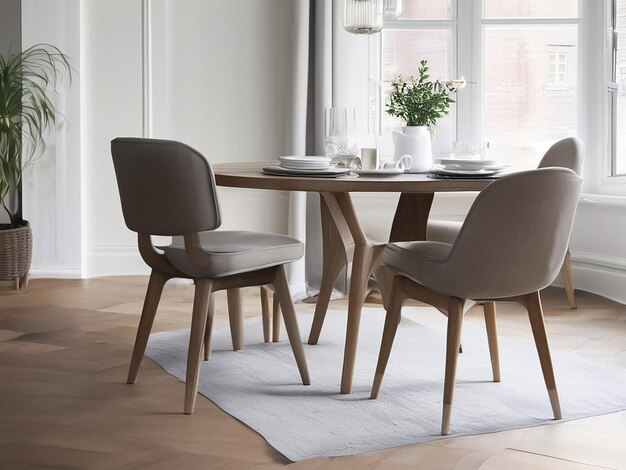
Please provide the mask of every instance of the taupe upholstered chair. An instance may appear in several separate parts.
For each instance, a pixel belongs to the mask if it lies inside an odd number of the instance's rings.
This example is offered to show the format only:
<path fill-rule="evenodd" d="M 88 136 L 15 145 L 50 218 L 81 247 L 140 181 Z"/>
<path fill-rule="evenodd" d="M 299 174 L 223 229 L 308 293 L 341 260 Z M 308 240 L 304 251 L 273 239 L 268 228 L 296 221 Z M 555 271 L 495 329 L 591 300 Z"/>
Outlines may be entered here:
<path fill-rule="evenodd" d="M 303 243 L 289 236 L 241 231 L 212 231 L 220 226 L 221 220 L 214 179 L 210 166 L 202 155 L 190 147 L 175 141 L 135 138 L 117 138 L 110 143 L 125 222 L 129 229 L 138 233 L 139 250 L 144 260 L 152 269 L 133 352 L 127 383 L 135 384 L 164 284 L 173 277 L 189 278 L 195 280 L 195 290 L 187 364 L 184 412 L 188 415 L 194 411 L 199 374 L 199 365 L 207 323 L 211 325 L 213 312 L 209 307 L 211 293 L 219 290 L 272 284 L 279 297 L 287 332 L 303 384 L 310 384 L 305 356 L 293 305 L 282 265 L 300 259 L 303 254 Z M 160 253 L 152 244 L 151 235 L 173 236 L 173 242 Z"/>
<path fill-rule="evenodd" d="M 428 241 L 389 243 L 384 251 L 384 262 L 393 275 L 390 307 L 387 313 L 382 342 L 371 397 L 378 396 L 395 335 L 400 320 L 402 304 L 409 297 L 425 302 L 447 312 L 448 319 L 442 426 L 441 433 L 448 434 L 465 301 L 469 299 L 484 302 L 491 307 L 496 300 L 519 302 L 527 309 L 555 419 L 561 419 L 561 411 L 545 328 L 539 291 L 549 285 L 556 276 L 563 261 L 582 185 L 582 179 L 571 170 L 563 168 L 544 168 L 510 175 L 493 182 L 479 194 L 470 210 L 454 244 Z M 500 381 L 500 376 L 495 311 L 487 307 L 485 314 L 494 381 Z"/>
<path fill-rule="evenodd" d="M 561 167 L 568 168 L 579 174 L 581 174 L 583 158 L 583 145 L 580 139 L 576 137 L 568 137 L 557 142 L 550 147 L 540 162 L 537 168 L 554 167 Z M 436 220 L 428 220 L 426 239 L 430 241 L 437 241 L 447 243 L 454 243 L 463 222 L 454 221 Z M 564 259 L 560 272 L 568 300 L 571 308 L 577 308 L 574 288 L 572 282 L 570 256 L 568 251 Z"/>

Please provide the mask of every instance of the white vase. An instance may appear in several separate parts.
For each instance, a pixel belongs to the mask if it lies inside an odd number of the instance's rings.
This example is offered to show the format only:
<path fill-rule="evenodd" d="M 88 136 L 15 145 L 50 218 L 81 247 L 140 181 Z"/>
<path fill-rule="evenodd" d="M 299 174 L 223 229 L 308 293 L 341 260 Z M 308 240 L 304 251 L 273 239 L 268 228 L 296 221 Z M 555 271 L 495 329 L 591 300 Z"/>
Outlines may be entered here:
<path fill-rule="evenodd" d="M 397 162 L 405 154 L 411 155 L 412 159 L 412 164 L 409 171 L 413 173 L 420 172 L 425 172 L 432 169 L 433 163 L 431 139 L 431 135 L 427 126 L 406 126 L 399 130 L 394 131 L 392 135 L 394 144 L 395 153 L 394 158 Z"/>

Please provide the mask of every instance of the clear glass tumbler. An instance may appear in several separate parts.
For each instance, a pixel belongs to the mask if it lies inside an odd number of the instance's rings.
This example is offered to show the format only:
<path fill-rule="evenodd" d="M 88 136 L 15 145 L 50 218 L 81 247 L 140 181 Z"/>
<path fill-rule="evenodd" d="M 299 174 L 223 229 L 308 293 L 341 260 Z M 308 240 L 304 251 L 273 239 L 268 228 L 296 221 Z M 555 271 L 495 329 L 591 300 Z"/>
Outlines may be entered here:
<path fill-rule="evenodd" d="M 358 149 L 356 141 L 356 130 L 355 119 L 356 113 L 354 108 L 327 108 L 325 111 L 325 152 L 326 156 L 331 158 L 331 163 L 339 167 L 351 168 L 358 153 Z"/>

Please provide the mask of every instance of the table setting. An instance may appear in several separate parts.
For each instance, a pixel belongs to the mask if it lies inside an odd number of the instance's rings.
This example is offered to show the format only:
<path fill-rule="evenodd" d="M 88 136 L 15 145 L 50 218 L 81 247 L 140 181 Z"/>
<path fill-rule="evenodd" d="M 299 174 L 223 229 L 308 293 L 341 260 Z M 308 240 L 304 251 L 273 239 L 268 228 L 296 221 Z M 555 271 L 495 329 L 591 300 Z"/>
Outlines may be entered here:
<path fill-rule="evenodd" d="M 430 177 L 435 178 L 496 178 L 500 176 L 502 172 L 506 167 L 500 162 L 495 160 L 462 159 L 452 158 L 440 159 L 438 163 L 428 173 Z"/>
<path fill-rule="evenodd" d="M 263 167 L 263 172 L 267 174 L 278 176 L 301 176 L 334 178 L 334 177 L 351 175 L 352 171 L 350 168 L 339 168 L 331 163 L 331 158 L 320 156 L 280 156 L 278 159 L 279 164 Z"/>

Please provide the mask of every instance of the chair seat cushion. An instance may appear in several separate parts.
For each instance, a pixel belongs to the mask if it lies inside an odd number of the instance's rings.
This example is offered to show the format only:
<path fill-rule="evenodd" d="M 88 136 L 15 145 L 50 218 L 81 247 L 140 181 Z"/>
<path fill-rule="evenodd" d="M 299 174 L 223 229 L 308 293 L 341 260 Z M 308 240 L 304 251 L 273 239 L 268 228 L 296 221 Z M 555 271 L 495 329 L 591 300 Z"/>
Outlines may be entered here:
<path fill-rule="evenodd" d="M 441 263 L 447 260 L 453 245 L 447 243 L 426 241 L 417 241 L 415 242 L 402 242 L 390 243 L 385 247 L 383 257 L 386 265 L 400 272 L 406 276 L 418 282 L 428 288 L 428 275 L 429 266 L 435 263 Z"/>
<path fill-rule="evenodd" d="M 304 250 L 303 243 L 294 238 L 284 235 L 243 231 L 208 231 L 199 234 L 202 247 L 208 256 L 209 262 L 205 268 L 198 268 L 189 258 L 184 247 L 184 240 L 182 236 L 173 237 L 172 244 L 163 248 L 167 258 L 178 270 L 192 277 L 221 277 L 280 265 L 298 260 L 303 256 Z"/>

